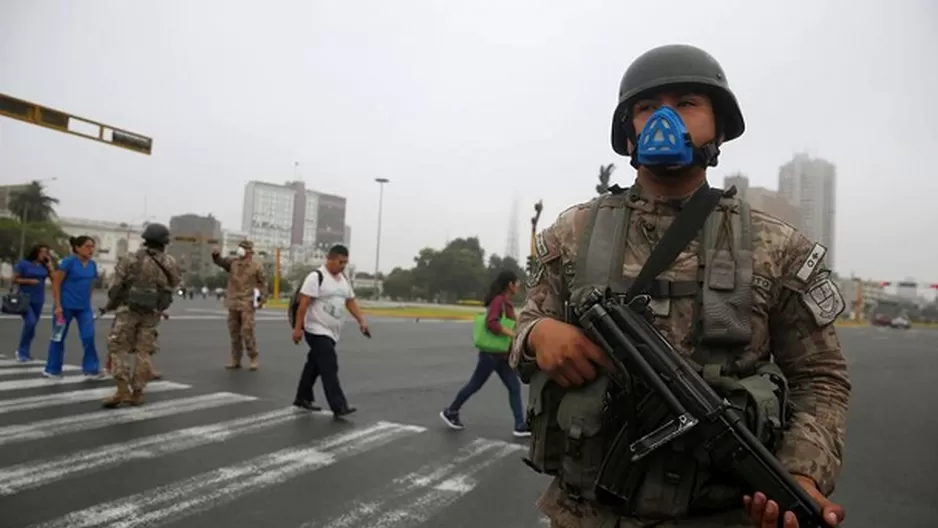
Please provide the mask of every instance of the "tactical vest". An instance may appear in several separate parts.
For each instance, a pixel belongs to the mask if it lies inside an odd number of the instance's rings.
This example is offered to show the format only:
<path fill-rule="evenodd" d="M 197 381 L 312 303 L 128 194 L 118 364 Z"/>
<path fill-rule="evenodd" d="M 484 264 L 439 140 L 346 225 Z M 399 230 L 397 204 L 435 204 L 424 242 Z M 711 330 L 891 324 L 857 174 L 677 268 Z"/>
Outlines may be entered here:
<path fill-rule="evenodd" d="M 622 516 L 668 519 L 739 508 L 743 492 L 735 482 L 712 467 L 700 453 L 693 434 L 682 437 L 635 464 L 613 461 L 619 467 L 629 466 L 621 478 L 630 483 L 626 500 L 611 501 L 595 486 L 611 442 L 623 431 L 636 439 L 661 423 L 641 423 L 644 391 L 630 383 L 624 392 L 603 375 L 583 386 L 566 390 L 551 382 L 545 373 L 538 371 L 531 375 L 527 416 L 532 438 L 526 463 L 539 472 L 558 477 L 561 486 L 571 498 L 606 503 Z M 750 206 L 744 201 L 725 194 L 698 236 L 698 273 L 695 281 L 654 280 L 647 293 L 653 298 L 652 306 L 682 297 L 695 297 L 694 352 L 690 360 L 709 383 L 742 413 L 751 429 L 773 453 L 785 428 L 788 387 L 782 372 L 774 363 L 760 361 L 747 349 L 752 339 L 751 329 L 753 261 Z M 572 299 L 580 298 L 578 292 L 608 288 L 615 294 L 625 294 L 634 278 L 623 277 L 623 266 L 632 210 L 632 195 L 626 191 L 603 196 L 592 203 L 587 224 L 579 240 L 574 280 L 567 286 Z"/>
<path fill-rule="evenodd" d="M 126 303 L 132 311 L 143 313 L 161 312 L 169 308 L 172 302 L 172 293 L 169 288 L 170 281 L 160 262 L 155 261 L 157 257 L 142 250 L 138 255 L 131 271 L 130 285 L 127 291 Z M 143 267 L 151 258 L 153 265 L 158 267 L 159 274 L 143 274 Z M 160 277 L 165 277 L 165 286 L 161 283 Z"/>

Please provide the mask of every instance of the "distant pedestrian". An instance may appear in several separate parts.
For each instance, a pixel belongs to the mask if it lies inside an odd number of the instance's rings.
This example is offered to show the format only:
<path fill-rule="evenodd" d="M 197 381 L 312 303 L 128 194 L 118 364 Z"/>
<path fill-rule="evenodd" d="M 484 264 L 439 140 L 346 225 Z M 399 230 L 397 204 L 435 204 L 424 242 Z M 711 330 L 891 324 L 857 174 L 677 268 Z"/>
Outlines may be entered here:
<path fill-rule="evenodd" d="M 46 281 L 54 271 L 48 246 L 41 244 L 37 244 L 31 248 L 26 257 L 18 261 L 14 268 L 13 282 L 17 285 L 19 292 L 27 297 L 26 310 L 22 315 L 23 323 L 19 345 L 16 351 L 16 360 L 24 362 L 32 359 L 30 348 L 35 335 L 35 328 L 39 321 L 43 310 L 45 297 Z"/>
<path fill-rule="evenodd" d="M 317 377 L 322 376 L 324 393 L 330 408 L 337 418 L 356 412 L 356 408 L 349 406 L 339 381 L 336 347 L 344 320 L 345 309 L 357 320 L 361 333 L 370 337 L 367 323 L 356 302 L 354 291 L 343 272 L 348 262 L 348 251 L 345 246 L 335 245 L 329 250 L 325 265 L 309 274 L 301 286 L 292 338 L 296 345 L 305 338 L 309 350 L 297 389 L 293 405 L 308 410 L 321 410 L 314 402 L 313 387 Z"/>
<path fill-rule="evenodd" d="M 520 280 L 514 272 L 507 270 L 500 273 L 492 283 L 484 300 L 486 308 L 485 327 L 484 331 L 493 336 L 507 338 L 500 340 L 493 340 L 505 346 L 486 346 L 487 350 L 479 350 L 475 369 L 468 382 L 457 394 L 451 404 L 440 412 L 440 416 L 448 427 L 458 430 L 465 429 L 459 415 L 462 405 L 485 384 L 493 372 L 496 372 L 508 391 L 509 403 L 514 419 L 513 436 L 518 437 L 527 437 L 531 435 L 527 427 L 522 404 L 521 386 L 520 379 L 509 364 L 508 355 L 511 339 L 514 335 L 513 330 L 503 324 L 503 318 L 515 321 L 516 317 L 510 298 L 520 290 Z"/>
<path fill-rule="evenodd" d="M 250 362 L 249 366 L 250 370 L 255 370 L 259 367 L 258 354 L 255 332 L 255 289 L 262 294 L 257 307 L 263 307 L 267 290 L 266 281 L 262 265 L 253 259 L 253 244 L 249 241 L 242 241 L 237 248 L 235 258 L 221 257 L 218 248 L 213 250 L 212 255 L 214 263 L 229 273 L 225 303 L 228 310 L 228 326 L 231 343 L 231 357 L 226 369 L 240 369 L 243 352 L 246 351 Z"/>
<path fill-rule="evenodd" d="M 52 378 L 61 378 L 64 356 L 65 339 L 72 320 L 77 320 L 83 350 L 82 369 L 85 376 L 100 378 L 104 377 L 95 345 L 95 315 L 91 301 L 94 283 L 98 276 L 97 266 L 92 257 L 95 251 L 95 241 L 89 236 L 79 236 L 69 239 L 73 254 L 62 259 L 53 275 L 54 318 L 53 326 L 64 325 L 59 338 L 51 340 L 48 351 L 47 363 L 42 375 Z"/>

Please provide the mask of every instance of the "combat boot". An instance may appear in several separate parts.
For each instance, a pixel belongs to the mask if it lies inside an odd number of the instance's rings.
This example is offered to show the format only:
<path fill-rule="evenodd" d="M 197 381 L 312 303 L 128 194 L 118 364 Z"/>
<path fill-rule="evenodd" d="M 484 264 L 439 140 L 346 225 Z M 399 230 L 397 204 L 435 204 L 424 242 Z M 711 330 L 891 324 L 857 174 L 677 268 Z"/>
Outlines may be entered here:
<path fill-rule="evenodd" d="M 117 389 L 114 394 L 102 402 L 102 406 L 110 409 L 119 407 L 122 403 L 127 403 L 131 400 L 132 394 L 126 381 L 117 381 Z"/>
<path fill-rule="evenodd" d="M 142 388 L 136 388 L 132 393 L 127 402 L 128 405 L 133 406 L 138 406 L 144 404 L 144 397 Z"/>
<path fill-rule="evenodd" d="M 258 369 L 259 367 L 259 359 L 256 357 L 250 359 L 249 366 L 249 370 L 254 371 Z"/>
<path fill-rule="evenodd" d="M 231 359 L 229 363 L 227 364 L 225 368 L 229 370 L 236 370 L 241 368 L 241 362 L 234 359 Z"/>

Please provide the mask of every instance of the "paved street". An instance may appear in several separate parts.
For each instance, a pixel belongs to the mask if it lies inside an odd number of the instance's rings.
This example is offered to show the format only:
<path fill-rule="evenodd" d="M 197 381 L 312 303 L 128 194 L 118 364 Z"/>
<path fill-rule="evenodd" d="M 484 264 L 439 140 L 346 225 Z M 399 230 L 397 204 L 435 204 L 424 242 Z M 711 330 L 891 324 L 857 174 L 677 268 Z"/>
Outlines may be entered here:
<path fill-rule="evenodd" d="M 445 428 L 436 415 L 470 374 L 475 360 L 466 323 L 393 320 L 372 320 L 373 341 L 348 329 L 340 345 L 341 378 L 351 403 L 361 410 L 342 422 L 325 413 L 299 414 L 288 408 L 305 351 L 289 342 L 284 312 L 259 313 L 257 326 L 262 362 L 259 372 L 226 372 L 227 339 L 222 306 L 214 300 L 176 301 L 170 320 L 161 327 L 162 349 L 156 360 L 166 379 L 152 383 L 146 407 L 114 411 L 102 411 L 98 401 L 112 390 L 112 381 L 82 381 L 79 370 L 67 371 L 65 381 L 53 382 L 38 377 L 43 364 L 16 364 L 12 359 L 21 326 L 18 320 L 0 316 L 0 432 L 0 524 L 3 528 L 124 526 L 229 527 L 267 526 L 288 527 L 537 527 L 541 522 L 532 505 L 545 482 L 520 463 L 525 441 L 513 440 L 504 387 L 494 378 L 462 410 L 468 429 L 458 433 Z M 938 378 L 938 332 L 925 330 L 896 331 L 863 328 L 841 330 L 855 384 L 844 474 L 836 498 L 848 507 L 848 527 L 932 527 L 937 514 L 938 426 L 932 409 Z M 33 348 L 33 357 L 44 359 L 51 323 L 43 320 Z M 66 364 L 79 365 L 81 352 L 74 328 L 68 338 Z M 108 318 L 97 325 L 98 350 L 103 360 Z M 317 386 L 317 400 L 325 401 Z"/>

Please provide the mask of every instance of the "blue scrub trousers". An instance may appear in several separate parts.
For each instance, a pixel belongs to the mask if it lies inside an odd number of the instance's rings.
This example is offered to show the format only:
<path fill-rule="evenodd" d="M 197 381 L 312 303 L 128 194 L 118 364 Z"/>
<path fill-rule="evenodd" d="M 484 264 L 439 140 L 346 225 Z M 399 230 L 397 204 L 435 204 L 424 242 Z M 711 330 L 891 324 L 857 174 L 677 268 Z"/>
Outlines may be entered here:
<path fill-rule="evenodd" d="M 35 336 L 35 329 L 41 316 L 44 303 L 41 299 L 39 302 L 31 302 L 28 307 L 27 311 L 22 315 L 23 319 L 23 325 L 21 333 L 19 345 L 16 353 L 17 359 L 24 360 L 28 360 L 32 357 L 30 352 L 31 344 Z"/>
<path fill-rule="evenodd" d="M 50 341 L 47 362 L 45 369 L 46 373 L 57 376 L 62 374 L 65 338 L 68 334 L 69 327 L 73 319 L 77 321 L 79 329 L 79 334 L 83 349 L 82 368 L 83 373 L 91 375 L 100 374 L 100 364 L 95 343 L 95 324 L 93 308 L 78 310 L 63 309 L 63 315 L 65 319 L 65 328 L 63 338 L 60 342 Z M 56 323 L 53 316 L 53 328 Z"/>

